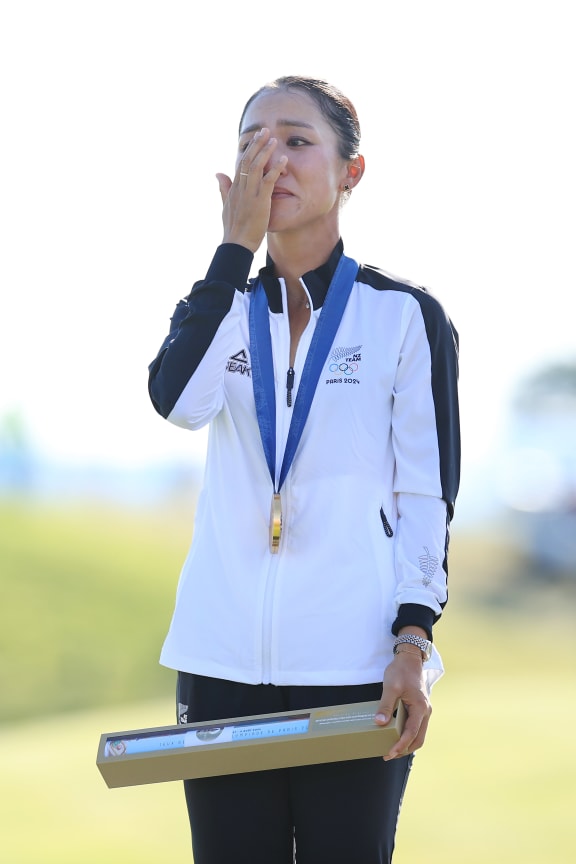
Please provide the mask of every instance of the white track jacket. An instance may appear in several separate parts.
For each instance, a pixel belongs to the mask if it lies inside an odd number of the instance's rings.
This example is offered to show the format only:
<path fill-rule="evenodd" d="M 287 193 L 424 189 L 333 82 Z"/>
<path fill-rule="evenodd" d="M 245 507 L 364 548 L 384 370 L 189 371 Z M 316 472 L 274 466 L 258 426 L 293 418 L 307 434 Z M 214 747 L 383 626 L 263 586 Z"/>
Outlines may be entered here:
<path fill-rule="evenodd" d="M 210 423 L 204 483 L 198 502 L 192 544 L 181 573 L 172 621 L 161 655 L 161 663 L 174 669 L 241 682 L 283 685 L 340 685 L 379 682 L 391 659 L 394 634 L 404 624 L 417 624 L 431 631 L 447 600 L 448 529 L 459 484 L 460 447 L 457 391 L 458 337 L 440 304 L 427 291 L 368 266 L 361 266 L 320 378 L 296 454 L 281 491 L 283 524 L 279 552 L 272 555 L 269 544 L 270 508 L 273 488 L 258 426 L 253 389 L 248 318 L 252 253 L 233 243 L 219 246 L 206 276 L 176 308 L 168 336 L 150 370 L 149 391 L 156 410 L 171 422 L 194 431 Z M 285 284 L 272 275 L 271 263 L 259 273 L 268 298 L 276 399 L 276 469 L 279 473 L 292 411 L 286 395 L 290 338 Z M 292 406 L 296 400 L 301 372 L 328 285 L 343 250 L 341 241 L 324 266 L 301 277 L 311 305 L 311 317 L 299 343 L 295 364 Z M 428 665 L 432 677 L 442 671 L 436 651 Z"/>

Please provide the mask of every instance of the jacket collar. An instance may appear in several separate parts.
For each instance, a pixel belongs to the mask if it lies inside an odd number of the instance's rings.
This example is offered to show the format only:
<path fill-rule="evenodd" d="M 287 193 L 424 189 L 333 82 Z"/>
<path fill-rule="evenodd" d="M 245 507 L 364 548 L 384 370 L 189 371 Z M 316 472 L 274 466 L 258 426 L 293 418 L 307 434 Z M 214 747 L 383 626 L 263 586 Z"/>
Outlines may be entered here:
<path fill-rule="evenodd" d="M 343 242 L 340 238 L 326 262 L 315 269 L 303 274 L 302 278 L 311 296 L 314 309 L 322 307 L 332 278 L 344 250 Z M 267 253 L 266 264 L 259 272 L 259 277 L 266 292 L 270 309 L 274 313 L 282 313 L 282 299 L 279 280 L 274 274 L 274 262 Z"/>

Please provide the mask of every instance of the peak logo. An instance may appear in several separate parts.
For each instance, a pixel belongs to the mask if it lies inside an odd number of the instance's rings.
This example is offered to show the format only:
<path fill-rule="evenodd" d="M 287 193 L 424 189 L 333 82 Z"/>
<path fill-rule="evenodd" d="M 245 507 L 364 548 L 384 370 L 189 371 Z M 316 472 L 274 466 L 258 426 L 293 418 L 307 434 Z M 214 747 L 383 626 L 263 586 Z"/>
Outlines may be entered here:
<path fill-rule="evenodd" d="M 251 368 L 249 362 L 247 351 L 242 349 L 235 354 L 229 357 L 226 366 L 226 371 L 233 373 L 237 373 L 251 377 Z"/>
<path fill-rule="evenodd" d="M 361 345 L 352 347 L 335 347 L 332 351 L 329 357 L 326 369 L 327 376 L 325 384 L 336 384 L 347 383 L 360 384 L 359 376 L 360 364 L 362 359 L 361 352 Z"/>

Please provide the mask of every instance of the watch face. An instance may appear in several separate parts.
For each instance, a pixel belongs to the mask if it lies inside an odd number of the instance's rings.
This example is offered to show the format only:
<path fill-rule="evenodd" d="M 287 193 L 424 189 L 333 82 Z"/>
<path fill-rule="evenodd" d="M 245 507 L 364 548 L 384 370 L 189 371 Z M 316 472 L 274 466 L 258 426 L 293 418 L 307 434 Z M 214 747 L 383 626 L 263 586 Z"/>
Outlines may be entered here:
<path fill-rule="evenodd" d="M 423 652 L 425 662 L 429 660 L 430 660 L 432 652 L 432 644 L 429 642 Z"/>

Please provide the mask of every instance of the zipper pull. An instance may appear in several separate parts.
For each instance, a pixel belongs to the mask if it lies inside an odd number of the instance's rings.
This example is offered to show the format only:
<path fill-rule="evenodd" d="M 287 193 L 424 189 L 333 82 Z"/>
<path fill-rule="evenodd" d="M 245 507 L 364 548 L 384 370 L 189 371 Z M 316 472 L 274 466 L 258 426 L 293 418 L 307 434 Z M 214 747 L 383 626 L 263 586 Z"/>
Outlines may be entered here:
<path fill-rule="evenodd" d="M 292 389 L 293 389 L 295 373 L 293 367 L 288 368 L 286 385 L 287 395 L 287 406 L 290 407 L 292 406 Z"/>
<path fill-rule="evenodd" d="M 393 536 L 393 530 L 390 524 L 382 507 L 380 509 L 380 515 L 386 536 L 390 538 Z"/>

